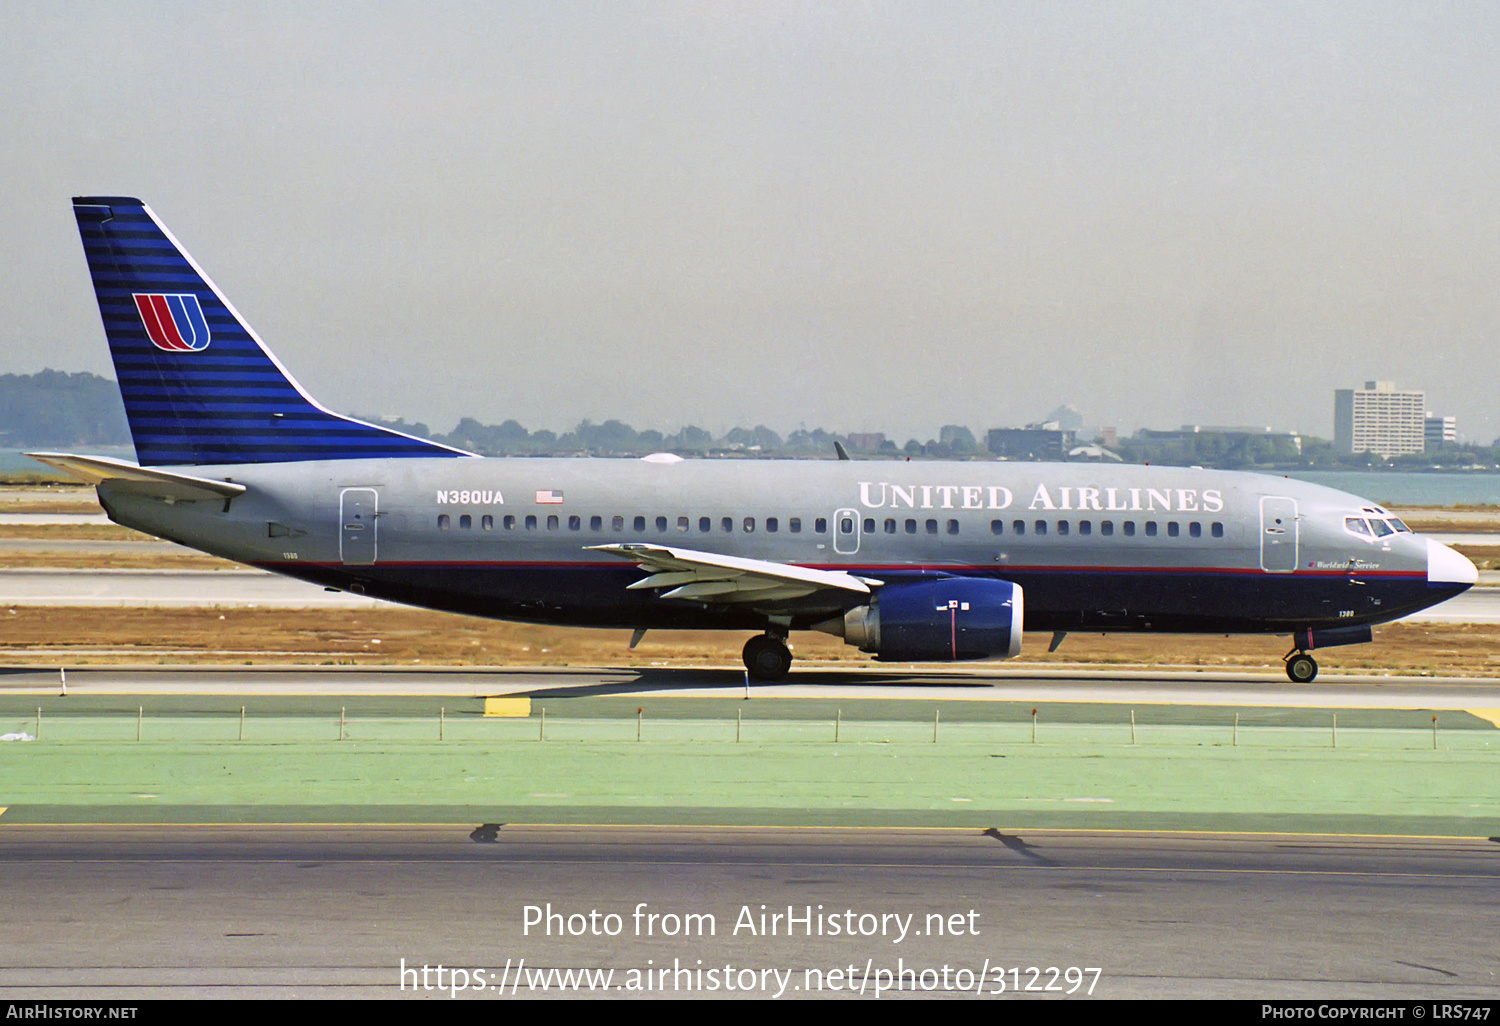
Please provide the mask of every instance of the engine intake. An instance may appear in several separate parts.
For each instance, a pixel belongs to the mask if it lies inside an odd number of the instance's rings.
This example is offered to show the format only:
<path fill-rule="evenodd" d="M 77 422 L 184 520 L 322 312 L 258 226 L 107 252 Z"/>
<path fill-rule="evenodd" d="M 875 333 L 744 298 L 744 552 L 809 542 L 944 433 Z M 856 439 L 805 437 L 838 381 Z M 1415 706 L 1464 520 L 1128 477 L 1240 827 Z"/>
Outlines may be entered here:
<path fill-rule="evenodd" d="M 850 611 L 831 625 L 847 642 L 883 661 L 951 661 L 1015 657 L 1020 651 L 1024 618 L 1023 590 L 1011 582 L 972 578 L 953 577 L 881 587 L 869 604 Z"/>

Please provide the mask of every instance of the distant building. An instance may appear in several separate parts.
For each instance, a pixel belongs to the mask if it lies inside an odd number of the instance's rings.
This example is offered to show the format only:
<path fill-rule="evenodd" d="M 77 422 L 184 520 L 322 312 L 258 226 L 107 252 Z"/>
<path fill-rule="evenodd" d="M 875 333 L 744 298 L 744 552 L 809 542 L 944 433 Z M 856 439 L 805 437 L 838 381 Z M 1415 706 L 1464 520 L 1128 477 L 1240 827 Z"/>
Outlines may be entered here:
<path fill-rule="evenodd" d="M 1342 389 L 1335 392 L 1334 444 L 1337 450 L 1346 454 L 1369 452 L 1385 457 L 1423 452 L 1425 443 L 1425 393 L 1420 391 L 1397 391 L 1392 381 L 1366 381 L 1364 389 Z"/>
<path fill-rule="evenodd" d="M 1300 455 L 1302 451 L 1302 439 L 1297 431 L 1279 431 L 1267 426 L 1220 426 L 1196 425 L 1184 425 L 1176 430 L 1141 429 L 1138 434 L 1142 438 L 1155 441 L 1192 441 L 1195 437 L 1218 436 L 1226 447 L 1230 449 L 1258 441 L 1269 441 L 1269 454 L 1278 457 Z"/>
<path fill-rule="evenodd" d="M 1456 417 L 1448 416 L 1444 417 L 1435 415 L 1430 412 L 1426 414 L 1424 425 L 1424 441 L 1427 449 L 1434 449 L 1446 445 L 1455 445 L 1459 442 L 1456 427 Z"/>
<path fill-rule="evenodd" d="M 1083 429 L 1083 416 L 1074 406 L 1064 404 L 1051 411 L 1042 421 L 1044 425 L 1054 423 L 1060 429 L 1077 433 Z"/>
<path fill-rule="evenodd" d="M 1059 429 L 1054 422 L 1048 425 L 1034 425 L 1023 428 L 1003 428 L 990 430 L 987 435 L 987 448 L 991 454 L 1002 458 L 1020 460 L 1061 460 L 1076 443 L 1076 431 Z"/>
<path fill-rule="evenodd" d="M 871 453 L 879 452 L 886 441 L 886 435 L 882 432 L 871 432 L 867 433 L 851 433 L 846 436 L 850 447 L 855 451 Z"/>

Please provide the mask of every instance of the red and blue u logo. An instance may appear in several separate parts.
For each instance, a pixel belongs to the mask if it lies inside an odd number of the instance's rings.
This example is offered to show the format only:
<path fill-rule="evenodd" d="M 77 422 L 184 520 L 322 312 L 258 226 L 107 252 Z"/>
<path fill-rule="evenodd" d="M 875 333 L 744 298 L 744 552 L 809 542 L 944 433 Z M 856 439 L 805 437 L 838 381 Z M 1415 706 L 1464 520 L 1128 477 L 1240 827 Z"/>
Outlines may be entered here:
<path fill-rule="evenodd" d="M 133 294 L 134 300 L 150 340 L 159 349 L 178 352 L 201 351 L 208 346 L 210 339 L 208 327 L 197 296 L 193 294 Z"/>

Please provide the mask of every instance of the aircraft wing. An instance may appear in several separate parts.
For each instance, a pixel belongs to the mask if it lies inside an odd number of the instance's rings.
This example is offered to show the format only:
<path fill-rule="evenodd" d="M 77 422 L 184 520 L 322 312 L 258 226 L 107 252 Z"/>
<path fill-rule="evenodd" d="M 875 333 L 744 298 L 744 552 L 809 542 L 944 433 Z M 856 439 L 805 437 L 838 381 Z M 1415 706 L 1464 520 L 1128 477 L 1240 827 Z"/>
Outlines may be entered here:
<path fill-rule="evenodd" d="M 636 562 L 651 575 L 628 586 L 631 590 L 668 589 L 660 597 L 718 603 L 740 603 L 774 601 L 799 598 L 826 590 L 868 595 L 872 584 L 880 584 L 839 571 L 827 571 L 762 560 L 735 557 L 679 548 L 641 543 L 623 543 L 585 547 Z"/>
<path fill-rule="evenodd" d="M 70 474 L 90 484 L 96 485 L 106 480 L 127 482 L 127 489 L 133 492 L 180 501 L 232 498 L 246 492 L 246 486 L 233 482 L 202 478 L 182 473 L 138 466 L 129 462 L 105 457 L 50 453 L 26 453 L 29 457 Z"/>

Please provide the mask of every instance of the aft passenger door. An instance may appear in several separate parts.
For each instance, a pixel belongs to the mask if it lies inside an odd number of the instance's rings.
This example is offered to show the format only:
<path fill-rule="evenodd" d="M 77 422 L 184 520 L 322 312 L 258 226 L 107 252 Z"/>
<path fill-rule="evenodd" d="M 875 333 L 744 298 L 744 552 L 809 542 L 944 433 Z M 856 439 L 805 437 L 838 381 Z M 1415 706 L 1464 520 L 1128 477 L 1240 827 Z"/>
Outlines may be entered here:
<path fill-rule="evenodd" d="M 340 497 L 340 559 L 346 565 L 370 565 L 376 561 L 377 550 L 378 492 L 372 488 L 347 488 L 342 490 Z"/>
<path fill-rule="evenodd" d="M 1261 500 L 1261 568 L 1269 572 L 1291 572 L 1297 570 L 1299 537 L 1298 528 L 1297 501 L 1287 497 L 1263 496 Z"/>

